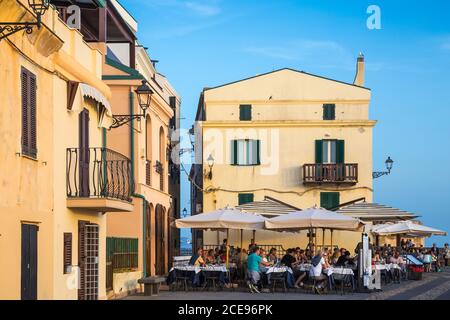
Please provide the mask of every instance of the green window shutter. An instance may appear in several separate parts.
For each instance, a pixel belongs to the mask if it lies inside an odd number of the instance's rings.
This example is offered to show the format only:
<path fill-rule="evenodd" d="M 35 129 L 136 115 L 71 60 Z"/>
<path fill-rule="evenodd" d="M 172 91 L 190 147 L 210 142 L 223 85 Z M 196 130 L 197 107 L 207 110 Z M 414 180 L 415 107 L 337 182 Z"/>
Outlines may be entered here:
<path fill-rule="evenodd" d="M 335 120 L 335 104 L 324 104 L 323 107 L 323 120 Z"/>
<path fill-rule="evenodd" d="M 240 120 L 243 121 L 251 121 L 252 119 L 252 106 L 250 105 L 240 105 Z"/>
<path fill-rule="evenodd" d="M 320 197 L 320 206 L 325 209 L 332 209 L 338 207 L 340 204 L 340 193 L 338 192 L 321 192 Z"/>
<path fill-rule="evenodd" d="M 238 201 L 239 205 L 241 205 L 249 203 L 254 202 L 254 194 L 239 194 L 238 197 Z"/>
<path fill-rule="evenodd" d="M 257 140 L 256 143 L 257 160 L 257 163 L 255 164 L 260 165 L 261 163 L 260 147 L 260 140 Z"/>
<path fill-rule="evenodd" d="M 336 143 L 336 163 L 341 164 L 345 163 L 345 141 L 343 140 L 337 140 Z"/>
<path fill-rule="evenodd" d="M 231 164 L 233 165 L 237 165 L 238 163 L 238 141 L 236 140 L 231 140 L 231 147 L 232 151 L 231 158 L 232 162 Z"/>
<path fill-rule="evenodd" d="M 323 140 L 316 140 L 315 145 L 315 158 L 316 164 L 319 164 L 323 162 Z"/>

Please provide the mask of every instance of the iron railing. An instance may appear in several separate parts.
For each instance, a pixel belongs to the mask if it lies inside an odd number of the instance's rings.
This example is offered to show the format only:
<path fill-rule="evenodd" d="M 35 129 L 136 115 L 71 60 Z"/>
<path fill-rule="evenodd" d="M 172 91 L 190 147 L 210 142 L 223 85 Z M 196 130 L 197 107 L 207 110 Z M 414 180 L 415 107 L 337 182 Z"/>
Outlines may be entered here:
<path fill-rule="evenodd" d="M 358 164 L 305 164 L 303 167 L 303 183 L 352 183 L 354 184 L 358 182 Z"/>
<path fill-rule="evenodd" d="M 131 202 L 135 184 L 132 175 L 132 165 L 130 159 L 119 153 L 106 148 L 68 148 L 66 154 L 66 162 L 67 196 L 70 198 L 106 198 L 117 199 Z"/>

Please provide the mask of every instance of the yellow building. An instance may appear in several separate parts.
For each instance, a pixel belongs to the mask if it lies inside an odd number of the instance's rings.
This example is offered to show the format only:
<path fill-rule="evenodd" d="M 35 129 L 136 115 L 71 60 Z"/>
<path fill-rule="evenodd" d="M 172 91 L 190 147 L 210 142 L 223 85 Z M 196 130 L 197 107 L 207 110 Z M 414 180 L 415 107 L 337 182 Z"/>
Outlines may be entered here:
<path fill-rule="evenodd" d="M 268 197 L 297 208 L 306 209 L 316 205 L 330 209 L 335 208 L 342 204 L 364 198 L 368 203 L 372 201 L 372 132 L 376 122 L 368 118 L 372 91 L 364 86 L 364 57 L 360 55 L 357 62 L 357 71 L 354 83 L 346 83 L 291 69 L 282 69 L 212 88 L 205 88 L 201 94 L 197 114 L 196 153 L 199 165 L 194 165 L 191 173 L 192 187 L 192 214 L 211 211 L 228 205 L 235 206 L 262 200 Z M 258 244 L 281 245 L 285 248 L 300 246 L 305 247 L 308 241 L 306 234 L 296 235 L 258 230 L 255 237 Z M 194 232 L 194 246 L 222 243 L 225 234 L 218 232 Z M 349 247 L 358 242 L 361 235 L 357 233 L 334 232 L 334 244 Z M 239 231 L 229 233 L 231 244 L 236 246 L 240 244 Z M 253 236 L 252 232 L 245 232 L 244 242 L 248 245 Z M 317 243 L 322 243 L 322 233 L 317 232 L 316 237 Z M 329 234 L 324 242 L 329 245 Z"/>
<path fill-rule="evenodd" d="M 0 134 L 5 142 L 0 145 L 0 194 L 0 248 L 5 258 L 0 259 L 0 299 L 106 299 L 105 281 L 106 277 L 106 211 L 132 212 L 131 195 L 133 182 L 126 169 L 131 167 L 130 160 L 117 152 L 104 148 L 103 130 L 112 123 L 112 112 L 109 102 L 111 91 L 102 80 L 103 55 L 96 48 L 85 42 L 81 33 L 68 27 L 59 17 L 58 12 L 51 7 L 42 18 L 43 25 L 38 30 L 35 26 L 31 34 L 19 32 L 0 41 L 0 78 L 4 80 L 0 92 L 0 101 L 3 107 L 0 113 Z M 0 21 L 36 21 L 27 1 L 1 0 L 0 5 Z M 119 178 L 116 174 L 117 169 L 121 174 Z"/>

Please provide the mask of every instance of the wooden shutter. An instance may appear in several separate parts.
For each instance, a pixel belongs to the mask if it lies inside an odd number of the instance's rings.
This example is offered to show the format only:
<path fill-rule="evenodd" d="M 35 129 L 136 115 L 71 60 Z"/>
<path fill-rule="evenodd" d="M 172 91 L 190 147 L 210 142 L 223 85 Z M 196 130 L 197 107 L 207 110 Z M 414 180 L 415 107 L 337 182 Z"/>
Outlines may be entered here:
<path fill-rule="evenodd" d="M 29 114 L 28 110 L 29 100 L 29 85 L 28 87 L 29 79 L 28 81 L 29 76 L 28 71 L 24 68 L 22 68 L 21 73 L 21 83 L 22 105 L 22 154 L 29 155 L 30 151 L 29 140 Z"/>
<path fill-rule="evenodd" d="M 261 164 L 260 146 L 260 140 L 256 140 L 256 156 L 257 154 L 256 164 L 259 165 Z"/>
<path fill-rule="evenodd" d="M 36 76 L 25 68 L 22 66 L 21 73 L 21 86 L 22 104 L 21 102 L 22 110 L 22 154 L 33 158 L 37 158 L 37 139 L 36 112 L 37 102 L 36 91 L 37 85 L 36 80 Z"/>
<path fill-rule="evenodd" d="M 230 164 L 234 165 L 237 165 L 238 163 L 238 141 L 236 140 L 231 140 L 231 147 L 232 151 L 231 157 L 232 163 Z"/>
<path fill-rule="evenodd" d="M 252 106 L 250 105 L 240 105 L 240 120 L 243 121 L 251 121 L 252 119 Z"/>
<path fill-rule="evenodd" d="M 315 160 L 316 164 L 320 164 L 323 163 L 323 140 L 316 140 L 315 145 Z"/>
<path fill-rule="evenodd" d="M 78 257 L 79 277 L 78 300 L 85 300 L 86 298 L 85 292 L 86 284 L 86 244 L 85 240 L 86 236 L 86 225 L 90 223 L 86 221 L 78 221 Z"/>
<path fill-rule="evenodd" d="M 341 164 L 345 163 L 345 141 L 343 140 L 337 140 L 336 143 L 336 163 Z"/>
<path fill-rule="evenodd" d="M 63 271 L 64 275 L 69 273 L 69 267 L 72 266 L 72 233 L 64 233 L 63 252 L 63 263 L 64 267 Z"/>
<path fill-rule="evenodd" d="M 248 203 L 254 202 L 254 194 L 239 194 L 238 197 L 238 201 L 239 205 L 242 205 Z"/>
<path fill-rule="evenodd" d="M 335 120 L 335 104 L 324 104 L 323 107 L 323 120 Z"/>
<path fill-rule="evenodd" d="M 320 197 L 320 199 L 321 207 L 327 209 L 332 209 L 338 207 L 340 203 L 340 193 L 338 192 L 321 192 Z"/>

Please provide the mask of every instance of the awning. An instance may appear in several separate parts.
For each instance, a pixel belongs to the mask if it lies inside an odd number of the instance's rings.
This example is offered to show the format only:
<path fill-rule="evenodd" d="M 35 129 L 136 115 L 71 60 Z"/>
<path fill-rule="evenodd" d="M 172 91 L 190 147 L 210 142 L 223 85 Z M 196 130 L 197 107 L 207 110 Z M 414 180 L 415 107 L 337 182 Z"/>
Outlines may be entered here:
<path fill-rule="evenodd" d="M 425 226 L 417 223 L 413 223 L 412 221 L 403 222 L 394 224 L 390 224 L 376 225 L 372 227 L 371 232 L 377 235 L 394 235 L 401 234 L 415 236 L 424 236 L 439 235 L 446 236 L 447 234 L 446 232 L 441 230 Z"/>
<path fill-rule="evenodd" d="M 89 85 L 84 83 L 80 83 L 80 89 L 83 96 L 91 99 L 97 102 L 98 120 L 99 127 L 103 127 L 109 129 L 112 124 L 112 115 L 113 117 L 112 109 L 109 102 L 105 96 L 101 92 L 95 88 Z"/>
<path fill-rule="evenodd" d="M 268 218 L 270 218 L 291 213 L 291 212 L 300 211 L 301 209 L 295 207 L 283 202 L 269 197 L 265 197 L 263 201 L 257 201 L 237 206 L 236 208 L 243 211 L 256 213 Z"/>
<path fill-rule="evenodd" d="M 390 221 L 409 220 L 419 217 L 416 214 L 385 205 L 374 203 L 363 202 L 359 202 L 340 208 L 337 212 L 345 215 L 360 219 L 364 221 Z"/>

